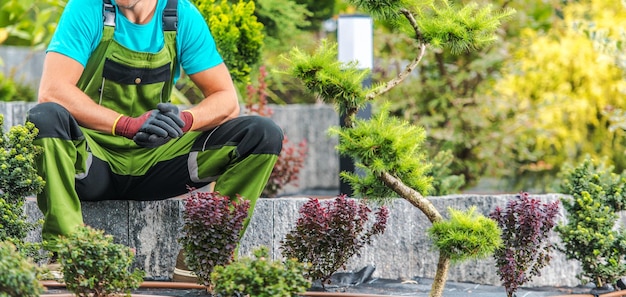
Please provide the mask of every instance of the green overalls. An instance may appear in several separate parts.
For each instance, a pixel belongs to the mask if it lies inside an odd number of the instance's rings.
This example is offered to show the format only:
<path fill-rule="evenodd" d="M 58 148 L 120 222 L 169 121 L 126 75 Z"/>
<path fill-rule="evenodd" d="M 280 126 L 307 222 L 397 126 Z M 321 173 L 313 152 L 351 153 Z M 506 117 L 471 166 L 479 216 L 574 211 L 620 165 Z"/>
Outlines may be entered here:
<path fill-rule="evenodd" d="M 189 188 L 199 188 L 215 181 L 215 191 L 232 198 L 240 195 L 251 202 L 250 214 L 267 181 L 282 147 L 282 130 L 267 118 L 255 116 L 241 116 L 206 132 L 190 132 L 159 147 L 152 149 L 139 147 L 130 139 L 81 127 L 65 108 L 55 103 L 40 103 L 28 112 L 28 120 L 34 123 L 40 131 L 35 143 L 43 148 L 44 152 L 36 161 L 38 172 L 46 182 L 44 190 L 37 197 L 38 205 L 45 218 L 42 234 L 44 241 L 54 242 L 58 235 L 66 235 L 83 223 L 80 201 L 119 200 L 160 200 L 187 193 Z M 176 55 L 176 0 L 169 0 L 163 15 L 165 47 L 157 53 L 133 52 L 113 40 L 115 10 L 109 0 L 105 0 L 104 25 L 102 40 L 91 56 L 77 86 L 99 104 L 128 116 L 135 117 L 155 108 L 158 103 L 168 101 L 173 85 L 173 77 Z"/>

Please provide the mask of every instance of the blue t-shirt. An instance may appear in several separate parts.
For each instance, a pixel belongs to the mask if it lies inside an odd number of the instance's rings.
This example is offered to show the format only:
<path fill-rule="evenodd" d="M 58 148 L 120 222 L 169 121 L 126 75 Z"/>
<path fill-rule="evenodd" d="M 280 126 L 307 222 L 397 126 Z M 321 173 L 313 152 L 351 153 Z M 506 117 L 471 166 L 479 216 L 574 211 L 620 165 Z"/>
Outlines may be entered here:
<path fill-rule="evenodd" d="M 67 56 L 79 62 L 85 67 L 89 58 L 100 42 L 102 37 L 103 29 L 103 0 L 69 0 L 60 19 L 58 26 L 47 49 L 48 52 L 56 52 Z M 180 67 L 188 74 L 193 74 L 213 67 L 223 62 L 207 24 L 198 10 L 189 0 L 178 0 L 177 52 L 179 65 L 175 66 L 175 77 L 178 77 Z M 168 0 L 158 0 L 157 8 L 153 17 L 147 24 L 134 24 L 116 9 L 115 28 L 114 39 L 122 45 L 134 51 L 156 53 L 164 47 L 164 41 L 162 25 L 162 14 Z"/>

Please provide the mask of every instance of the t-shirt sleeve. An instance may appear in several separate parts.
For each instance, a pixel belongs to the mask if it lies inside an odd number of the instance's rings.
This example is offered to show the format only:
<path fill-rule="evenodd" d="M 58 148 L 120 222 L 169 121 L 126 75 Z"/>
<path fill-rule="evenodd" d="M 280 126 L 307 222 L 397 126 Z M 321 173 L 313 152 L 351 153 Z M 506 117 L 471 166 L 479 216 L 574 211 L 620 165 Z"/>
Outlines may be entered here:
<path fill-rule="evenodd" d="M 199 11 L 193 4 L 186 0 L 179 0 L 179 15 L 178 42 L 180 63 L 186 74 L 193 74 L 214 67 L 223 62 L 223 60 L 217 49 L 215 41 L 209 29 L 207 24 Z"/>
<path fill-rule="evenodd" d="M 98 44 L 102 34 L 102 0 L 70 0 L 67 4 L 63 12 L 51 41 L 48 46 L 47 52 L 56 52 L 69 57 L 79 62 L 85 67 L 92 52 Z"/>

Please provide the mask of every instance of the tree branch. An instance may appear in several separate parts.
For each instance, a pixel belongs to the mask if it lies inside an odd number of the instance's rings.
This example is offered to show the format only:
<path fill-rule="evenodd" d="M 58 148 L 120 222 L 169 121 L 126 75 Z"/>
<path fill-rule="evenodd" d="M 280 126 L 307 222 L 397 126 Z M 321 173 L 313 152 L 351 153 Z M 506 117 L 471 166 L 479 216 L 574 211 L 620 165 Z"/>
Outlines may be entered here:
<path fill-rule="evenodd" d="M 405 16 L 413 28 L 415 32 L 418 43 L 419 53 L 411 63 L 405 67 L 404 71 L 400 73 L 393 79 L 389 81 L 382 87 L 374 90 L 366 95 L 366 100 L 373 100 L 374 98 L 387 92 L 402 82 L 415 69 L 425 55 L 426 47 L 426 43 L 423 35 L 419 29 L 417 22 L 412 14 L 409 10 L 405 9 L 401 9 L 402 14 Z"/>
<path fill-rule="evenodd" d="M 418 192 L 410 187 L 406 185 L 399 179 L 387 172 L 383 172 L 379 174 L 379 178 L 383 181 L 383 183 L 403 198 L 410 202 L 414 206 L 421 210 L 433 224 L 435 222 L 443 221 L 443 217 L 430 201 L 423 196 Z"/>

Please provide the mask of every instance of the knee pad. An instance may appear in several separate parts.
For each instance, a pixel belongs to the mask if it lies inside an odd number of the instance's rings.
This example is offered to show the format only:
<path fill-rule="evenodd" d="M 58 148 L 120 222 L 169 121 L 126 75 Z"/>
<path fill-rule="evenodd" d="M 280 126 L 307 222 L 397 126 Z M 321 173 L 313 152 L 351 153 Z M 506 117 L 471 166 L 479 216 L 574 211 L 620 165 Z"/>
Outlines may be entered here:
<path fill-rule="evenodd" d="M 27 117 L 26 121 L 31 122 L 38 128 L 39 132 L 37 138 L 58 138 L 70 140 L 82 139 L 83 136 L 76 121 L 69 111 L 59 104 L 50 102 L 38 104 L 28 111 Z"/>

